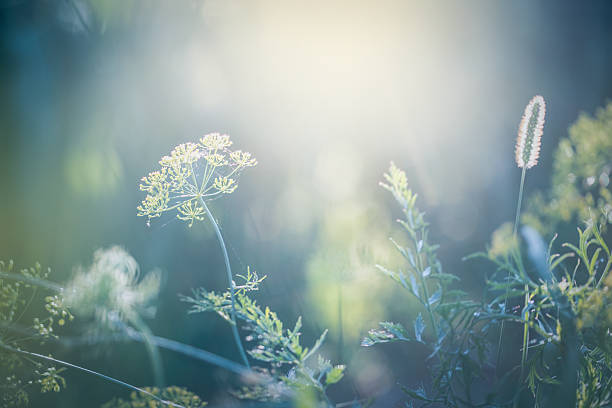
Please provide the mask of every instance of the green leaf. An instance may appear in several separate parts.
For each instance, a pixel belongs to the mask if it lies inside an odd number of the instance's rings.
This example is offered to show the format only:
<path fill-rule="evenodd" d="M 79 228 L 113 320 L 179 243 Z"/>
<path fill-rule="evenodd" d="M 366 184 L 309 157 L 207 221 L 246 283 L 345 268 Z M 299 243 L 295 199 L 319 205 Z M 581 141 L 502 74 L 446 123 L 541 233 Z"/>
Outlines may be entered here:
<path fill-rule="evenodd" d="M 425 324 L 421 314 L 420 312 L 414 322 L 415 339 L 420 342 L 422 342 L 422 334 L 425 328 Z"/>
<path fill-rule="evenodd" d="M 419 290 L 419 286 L 414 275 L 411 274 L 410 276 L 410 280 L 412 291 L 413 294 L 419 299 L 420 299 Z"/>
<path fill-rule="evenodd" d="M 458 281 L 461 279 L 455 275 L 446 273 L 436 273 L 430 275 L 432 279 L 438 279 L 438 280 L 447 282 Z"/>
<path fill-rule="evenodd" d="M 440 300 L 441 298 L 442 292 L 440 287 L 434 294 L 432 294 L 428 300 L 428 303 L 430 306 L 434 304 Z"/>
<path fill-rule="evenodd" d="M 325 340 L 326 336 L 327 336 L 328 330 L 326 329 L 321 335 L 319 339 L 318 339 L 313 347 L 302 359 L 302 361 L 305 361 L 317 351 L 321 346 Z"/>
<path fill-rule="evenodd" d="M 345 366 L 343 365 L 337 365 L 330 370 L 326 376 L 326 385 L 329 385 L 334 384 L 338 382 L 343 378 L 344 374 Z"/>
<path fill-rule="evenodd" d="M 424 389 L 421 386 L 420 388 L 415 390 L 402 386 L 402 391 L 409 395 L 411 398 L 423 401 L 431 402 L 435 402 L 435 401 L 427 397 Z"/>
<path fill-rule="evenodd" d="M 386 343 L 400 340 L 403 341 L 413 341 L 409 337 L 407 331 L 401 324 L 392 322 L 380 322 L 381 329 L 372 329 L 368 332 L 368 336 L 363 339 L 360 346 L 369 347 L 379 343 Z"/>

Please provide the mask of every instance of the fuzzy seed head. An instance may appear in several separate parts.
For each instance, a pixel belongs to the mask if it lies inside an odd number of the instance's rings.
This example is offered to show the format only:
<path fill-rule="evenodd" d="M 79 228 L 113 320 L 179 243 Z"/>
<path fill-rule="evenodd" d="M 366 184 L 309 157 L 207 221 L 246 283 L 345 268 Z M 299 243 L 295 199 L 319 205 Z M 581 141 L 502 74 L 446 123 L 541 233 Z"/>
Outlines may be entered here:
<path fill-rule="evenodd" d="M 526 107 L 519 126 L 516 147 L 516 161 L 519 168 L 530 168 L 537 165 L 539 156 L 541 141 L 541 137 L 543 133 L 543 127 L 545 119 L 546 108 L 544 98 L 539 95 L 535 95 L 530 101 Z"/>

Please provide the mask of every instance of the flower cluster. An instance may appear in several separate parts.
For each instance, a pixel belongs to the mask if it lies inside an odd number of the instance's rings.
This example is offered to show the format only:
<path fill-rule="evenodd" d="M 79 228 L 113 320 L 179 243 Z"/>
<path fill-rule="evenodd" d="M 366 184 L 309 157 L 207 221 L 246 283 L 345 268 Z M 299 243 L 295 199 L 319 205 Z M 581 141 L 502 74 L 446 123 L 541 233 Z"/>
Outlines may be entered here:
<path fill-rule="evenodd" d="M 214 133 L 203 136 L 197 143 L 186 143 L 176 146 L 169 156 L 164 156 L 159 162 L 161 169 L 153 172 L 141 179 L 140 189 L 148 194 L 137 209 L 139 216 L 146 216 L 149 220 L 160 216 L 165 212 L 177 209 L 177 218 L 188 222 L 191 227 L 195 221 L 203 220 L 205 212 L 204 203 L 211 199 L 234 192 L 237 186 L 237 179 L 244 168 L 255 166 L 257 162 L 250 153 L 239 150 L 230 150 L 232 143 L 228 135 Z"/>

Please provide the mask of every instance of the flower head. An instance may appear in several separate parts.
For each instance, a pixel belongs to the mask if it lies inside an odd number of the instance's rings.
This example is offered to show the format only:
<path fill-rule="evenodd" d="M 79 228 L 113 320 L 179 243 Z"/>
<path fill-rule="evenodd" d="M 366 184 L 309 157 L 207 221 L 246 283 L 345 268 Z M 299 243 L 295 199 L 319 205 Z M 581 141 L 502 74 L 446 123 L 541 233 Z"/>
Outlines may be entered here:
<path fill-rule="evenodd" d="M 168 156 L 163 156 L 159 163 L 162 169 L 153 172 L 141 179 L 140 189 L 148 194 L 138 208 L 138 216 L 145 216 L 149 219 L 159 217 L 165 212 L 177 210 L 177 218 L 188 222 L 191 227 L 195 221 L 203 220 L 205 212 L 203 205 L 205 201 L 227 194 L 231 194 L 237 187 L 237 179 L 244 168 L 255 166 L 257 162 L 250 153 L 239 150 L 229 150 L 233 143 L 228 136 L 217 133 L 213 133 L 204 136 L 196 143 L 186 143 L 176 146 Z"/>
<path fill-rule="evenodd" d="M 161 278 L 159 271 L 152 271 L 139 280 L 139 266 L 133 257 L 122 248 L 116 246 L 111 248 L 97 250 L 94 254 L 93 264 L 87 268 L 78 268 L 74 277 L 68 285 L 65 294 L 65 303 L 78 312 L 82 316 L 88 316 L 95 317 L 103 322 L 126 316 L 152 312 L 151 303 L 157 296 L 160 288 Z"/>
<path fill-rule="evenodd" d="M 519 168 L 530 168 L 536 165 L 538 161 L 546 109 L 544 98 L 539 95 L 535 95 L 530 101 L 526 107 L 519 126 L 516 148 L 516 161 Z"/>

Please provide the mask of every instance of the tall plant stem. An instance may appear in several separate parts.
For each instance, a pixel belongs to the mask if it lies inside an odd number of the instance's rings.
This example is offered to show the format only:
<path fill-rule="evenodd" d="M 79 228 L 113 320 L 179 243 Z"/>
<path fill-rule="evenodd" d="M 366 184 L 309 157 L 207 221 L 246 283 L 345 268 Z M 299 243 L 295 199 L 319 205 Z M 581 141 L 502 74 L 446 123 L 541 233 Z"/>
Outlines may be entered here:
<path fill-rule="evenodd" d="M 226 246 L 220 230 L 211 212 L 202 197 L 200 197 L 200 201 L 207 214 L 208 218 L 212 224 L 214 229 L 223 253 L 227 276 L 229 283 L 231 306 L 231 310 L 232 330 L 235 342 L 246 367 L 250 368 L 247 356 L 241 342 L 237 327 L 235 300 L 235 288 L 228 254 Z"/>
<path fill-rule="evenodd" d="M 520 216 L 522 201 L 526 171 L 526 167 L 522 167 L 522 172 L 519 193 L 517 207 L 515 221 L 513 231 L 513 235 L 516 239 L 517 234 L 520 217 Z"/>
<path fill-rule="evenodd" d="M 525 307 L 524 317 L 525 319 L 523 335 L 523 344 L 521 361 L 521 365 L 520 378 L 522 378 L 524 373 L 524 369 L 526 361 L 528 351 L 529 335 L 529 327 L 528 323 L 529 319 L 529 312 L 526 308 L 529 300 L 528 286 L 526 284 L 525 297 L 525 301 L 524 299 Z"/>
<path fill-rule="evenodd" d="M 524 315 L 525 323 L 524 321 L 523 343 L 521 363 L 520 379 L 522 379 L 528 351 L 529 335 L 529 313 L 527 309 L 529 298 L 529 288 L 526 283 L 524 287 L 525 292 L 524 303 Z M 523 194 L 525 176 L 526 172 L 526 167 L 523 167 L 522 172 L 516 216 L 513 232 L 513 236 L 518 245 L 517 235 Z M 520 254 L 518 254 L 518 259 L 520 259 Z M 517 246 L 517 253 L 519 250 Z"/>
<path fill-rule="evenodd" d="M 431 311 L 431 306 L 429 302 L 429 293 L 425 279 L 422 272 L 425 268 L 424 263 L 421 257 L 421 253 L 418 253 L 416 259 L 417 257 L 417 265 L 419 272 L 418 274 L 423 288 L 423 292 L 425 297 L 426 303 L 425 305 L 432 325 L 432 329 L 437 342 L 438 338 L 438 331 L 437 327 L 432 310 Z M 415 245 L 415 249 L 417 249 L 417 243 L 414 239 Z M 424 234 L 422 230 L 422 236 Z"/>
<path fill-rule="evenodd" d="M 520 216 L 526 171 L 526 167 L 523 167 L 522 170 L 521 179 L 518 198 L 517 207 L 514 225 L 513 230 L 513 238 L 516 245 L 518 245 L 517 234 Z M 500 333 L 498 341 L 497 355 L 496 362 L 496 369 L 498 369 L 500 364 L 502 351 L 502 343 L 504 327 L 504 320 L 502 320 L 500 327 Z M 504 308 L 503 312 L 505 313 L 506 309 L 506 304 L 508 301 L 509 290 L 509 286 L 506 286 L 506 292 L 504 302 Z M 511 272 L 509 270 L 506 280 L 508 284 L 511 276 Z M 521 372 L 523 368 L 523 362 L 521 365 Z M 527 285 L 524 289 L 528 290 Z M 515 250 L 519 250 L 516 247 Z"/>
<path fill-rule="evenodd" d="M 157 387 L 162 388 L 165 386 L 165 379 L 163 366 L 159 350 L 153 339 L 153 334 L 150 329 L 142 319 L 135 313 L 127 316 L 128 321 L 132 324 L 141 335 L 152 365 L 154 377 Z"/>
<path fill-rule="evenodd" d="M 344 339 L 343 326 L 343 299 L 342 284 L 340 281 L 338 284 L 338 329 L 339 333 L 338 348 L 338 358 L 343 362 Z"/>

